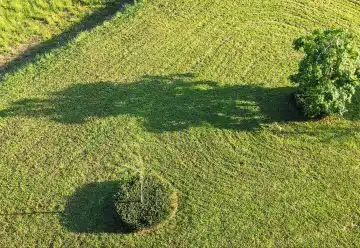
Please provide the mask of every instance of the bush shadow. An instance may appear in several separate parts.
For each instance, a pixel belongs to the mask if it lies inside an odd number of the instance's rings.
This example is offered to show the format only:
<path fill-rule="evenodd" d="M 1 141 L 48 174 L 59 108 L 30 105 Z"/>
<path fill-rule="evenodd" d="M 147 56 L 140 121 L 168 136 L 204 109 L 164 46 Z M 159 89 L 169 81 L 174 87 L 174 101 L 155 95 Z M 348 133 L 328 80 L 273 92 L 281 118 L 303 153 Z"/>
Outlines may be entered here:
<path fill-rule="evenodd" d="M 130 4 L 134 3 L 134 0 L 111 0 L 105 1 L 105 5 L 101 8 L 84 17 L 81 21 L 74 24 L 65 30 L 61 34 L 54 36 L 54 37 L 39 44 L 28 48 L 19 55 L 4 65 L 0 67 L 0 83 L 4 74 L 20 69 L 29 63 L 33 63 L 37 58 L 37 57 L 50 52 L 52 50 L 60 47 L 65 45 L 75 38 L 80 33 L 84 31 L 90 30 L 102 24 L 116 14 L 117 12 L 122 10 L 126 4 Z"/>
<path fill-rule="evenodd" d="M 46 117 L 58 122 L 68 124 L 81 124 L 91 120 L 114 116 L 125 115 L 139 117 L 143 122 L 144 127 L 149 131 L 155 132 L 172 131 L 177 131 L 189 128 L 208 124 L 217 128 L 241 130 L 252 130 L 257 129 L 264 123 L 294 121 L 303 119 L 294 106 L 291 95 L 294 89 L 290 87 L 276 88 L 265 88 L 261 86 L 243 85 L 221 85 L 212 81 L 198 81 L 190 74 L 177 74 L 166 76 L 145 76 L 140 80 L 131 84 L 125 83 L 102 82 L 87 84 L 75 84 L 64 90 L 50 94 L 48 99 L 24 99 L 14 102 L 7 109 L 0 111 L 0 117 L 18 116 L 35 117 Z"/>
<path fill-rule="evenodd" d="M 119 182 L 113 181 L 109 181 L 107 182 L 100 182 L 87 184 L 79 187 L 69 199 L 63 212 L 60 216 L 60 221 L 63 226 L 70 231 L 78 233 L 128 233 L 132 230 L 122 222 L 117 213 L 113 201 L 113 197 L 119 190 Z"/>

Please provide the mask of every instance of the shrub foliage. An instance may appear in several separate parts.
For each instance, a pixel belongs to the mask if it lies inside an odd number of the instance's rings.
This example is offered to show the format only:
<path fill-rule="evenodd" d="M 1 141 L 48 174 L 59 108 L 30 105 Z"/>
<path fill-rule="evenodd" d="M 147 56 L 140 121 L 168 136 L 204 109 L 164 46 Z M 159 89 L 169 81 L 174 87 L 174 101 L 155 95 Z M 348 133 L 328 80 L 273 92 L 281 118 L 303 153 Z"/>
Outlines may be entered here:
<path fill-rule="evenodd" d="M 116 210 L 119 215 L 121 220 L 132 230 L 138 230 L 154 226 L 158 224 L 170 216 L 171 208 L 171 195 L 172 193 L 170 187 L 158 177 L 151 174 L 146 174 L 142 176 L 139 174 L 135 175 L 132 175 L 121 181 L 119 191 L 115 196 L 115 204 Z"/>
<path fill-rule="evenodd" d="M 306 116 L 312 118 L 338 114 L 341 115 L 346 112 L 346 104 L 351 102 L 352 97 L 355 92 L 355 88 L 360 78 L 360 55 L 359 50 L 355 42 L 355 37 L 351 33 L 338 29 L 329 29 L 325 30 L 317 30 L 309 35 L 300 38 L 294 41 L 294 48 L 299 51 L 303 51 L 305 55 L 299 66 L 299 72 L 295 75 L 291 76 L 291 80 L 299 87 L 295 97 L 297 104 L 302 110 Z"/>

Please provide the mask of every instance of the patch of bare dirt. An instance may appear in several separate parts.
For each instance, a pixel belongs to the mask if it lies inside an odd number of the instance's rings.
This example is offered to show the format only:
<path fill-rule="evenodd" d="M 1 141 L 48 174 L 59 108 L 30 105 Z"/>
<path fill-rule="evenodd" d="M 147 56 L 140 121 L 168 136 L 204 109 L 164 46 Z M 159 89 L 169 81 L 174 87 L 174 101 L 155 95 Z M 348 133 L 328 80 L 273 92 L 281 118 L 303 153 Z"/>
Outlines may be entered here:
<path fill-rule="evenodd" d="M 19 45 L 16 47 L 11 49 L 11 51 L 1 54 L 0 55 L 0 73 L 4 72 L 10 62 L 16 60 L 20 60 L 24 57 L 28 56 L 31 52 L 34 47 L 39 44 L 43 41 L 40 37 L 33 37 L 26 43 Z"/>

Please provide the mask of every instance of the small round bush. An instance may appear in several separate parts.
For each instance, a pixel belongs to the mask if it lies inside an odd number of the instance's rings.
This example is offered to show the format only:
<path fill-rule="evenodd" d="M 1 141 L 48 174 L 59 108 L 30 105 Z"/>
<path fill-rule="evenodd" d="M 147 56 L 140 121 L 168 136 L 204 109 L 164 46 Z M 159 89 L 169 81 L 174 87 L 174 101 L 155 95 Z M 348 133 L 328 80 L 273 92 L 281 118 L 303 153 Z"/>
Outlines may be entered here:
<path fill-rule="evenodd" d="M 134 231 L 155 226 L 169 217 L 171 212 L 171 198 L 172 192 L 168 184 L 164 183 L 160 178 L 152 174 L 146 174 L 142 176 L 139 174 L 129 176 L 121 181 L 119 191 L 115 196 L 115 204 L 116 210 L 122 222 L 129 228 Z"/>
<path fill-rule="evenodd" d="M 330 29 L 326 30 L 317 30 L 308 35 L 295 40 L 294 45 L 294 49 L 303 51 L 305 55 L 299 66 L 299 72 L 295 75 L 291 76 L 291 80 L 299 87 L 295 97 L 297 104 L 307 117 L 313 118 L 339 114 L 342 115 L 347 111 L 346 104 L 351 102 L 352 97 L 355 92 L 355 88 L 360 79 L 360 53 L 355 41 L 355 37 L 351 33 L 338 29 Z"/>

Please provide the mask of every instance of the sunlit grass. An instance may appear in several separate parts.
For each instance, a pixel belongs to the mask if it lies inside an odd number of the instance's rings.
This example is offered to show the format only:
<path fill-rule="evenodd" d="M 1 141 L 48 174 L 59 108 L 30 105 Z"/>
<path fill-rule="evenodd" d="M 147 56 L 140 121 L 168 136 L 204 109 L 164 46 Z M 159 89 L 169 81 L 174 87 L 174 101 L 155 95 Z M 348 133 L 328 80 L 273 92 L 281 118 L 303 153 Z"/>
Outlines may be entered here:
<path fill-rule="evenodd" d="M 79 21 L 88 14 L 95 10 L 104 6 L 106 4 L 101 0 L 90 1 L 90 0 L 81 1 L 65 0 L 8 0 L 0 0 L 0 53 L 15 53 L 19 45 L 29 43 L 35 39 L 39 41 L 49 38 L 63 30 L 74 22 Z"/>
<path fill-rule="evenodd" d="M 327 1 L 289 0 L 257 1 L 212 1 L 152 0 L 129 8 L 93 30 L 81 33 L 69 43 L 42 56 L 34 63 L 24 63 L 20 69 L 5 75 L 0 90 L 0 247 L 15 246 L 64 247 L 319 247 L 360 246 L 360 190 L 360 150 L 359 93 L 344 118 L 305 121 L 293 106 L 290 96 L 294 89 L 287 77 L 296 71 L 301 56 L 291 48 L 294 39 L 316 28 L 335 27 L 348 28 L 360 34 L 360 6 L 354 1 L 341 0 Z M 179 194 L 179 204 L 176 217 L 165 227 L 145 236 L 107 232 L 106 223 L 113 224 L 111 217 L 104 212 L 104 202 L 114 191 L 114 184 L 125 171 L 133 169 L 153 171 L 171 183 Z M 71 226 L 94 227 L 75 232 L 63 224 L 64 212 L 82 212 L 81 220 L 89 220 L 89 225 L 72 220 Z M 73 196 L 80 208 L 68 210 Z"/>

